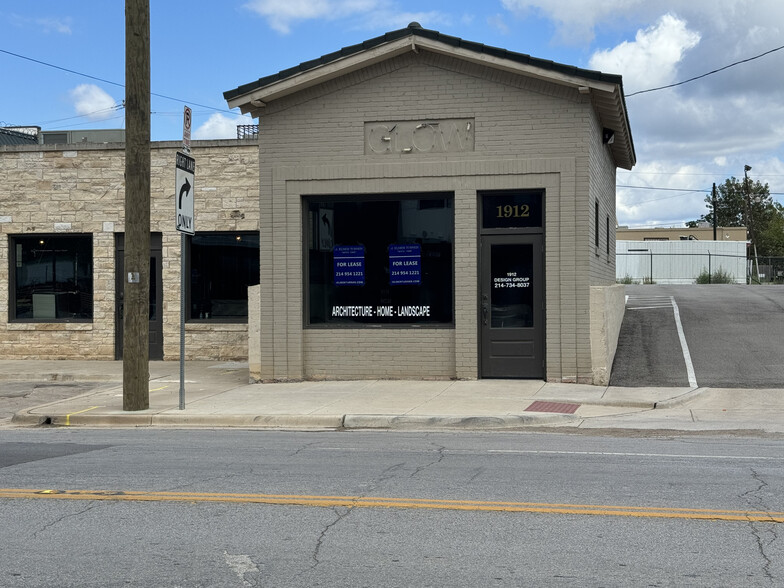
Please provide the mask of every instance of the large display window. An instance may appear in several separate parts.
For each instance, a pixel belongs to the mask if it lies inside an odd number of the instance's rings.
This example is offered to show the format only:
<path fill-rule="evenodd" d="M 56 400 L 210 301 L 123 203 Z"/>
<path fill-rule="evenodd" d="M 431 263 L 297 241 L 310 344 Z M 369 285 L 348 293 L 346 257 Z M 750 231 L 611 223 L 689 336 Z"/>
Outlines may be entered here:
<path fill-rule="evenodd" d="M 221 320 L 225 322 L 246 322 L 248 315 L 248 304 L 247 287 L 259 284 L 259 233 L 235 232 L 228 233 L 214 232 L 212 233 L 198 233 L 190 238 L 190 277 L 188 293 L 190 312 L 188 319 L 204 319 Z"/>
<path fill-rule="evenodd" d="M 335 198 L 309 198 L 305 200 L 306 222 L 306 288 L 305 321 L 308 326 L 451 325 L 454 321 L 454 197 L 450 192 L 406 195 L 372 195 Z"/>
<path fill-rule="evenodd" d="M 92 236 L 87 234 L 72 235 L 18 235 L 9 237 L 11 270 L 11 292 L 10 320 L 51 322 L 90 321 L 93 317 L 93 265 Z"/>

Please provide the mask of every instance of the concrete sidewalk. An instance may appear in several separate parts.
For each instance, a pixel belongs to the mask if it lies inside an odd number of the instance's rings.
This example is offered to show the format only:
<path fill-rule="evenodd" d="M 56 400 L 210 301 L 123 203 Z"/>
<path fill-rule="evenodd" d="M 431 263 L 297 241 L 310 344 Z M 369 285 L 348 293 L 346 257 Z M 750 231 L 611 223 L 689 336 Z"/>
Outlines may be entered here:
<path fill-rule="evenodd" d="M 449 429 L 496 430 L 532 427 L 612 428 L 679 431 L 737 431 L 784 434 L 784 390 L 722 390 L 706 388 L 626 388 L 554 383 L 530 380 L 420 381 L 382 380 L 301 382 L 249 384 L 247 364 L 231 362 L 187 362 L 185 378 L 185 409 L 179 410 L 179 362 L 150 362 L 150 409 L 130 412 L 122 410 L 122 361 L 90 361 L 0 360 L 0 382 L 97 382 L 96 389 L 79 396 L 19 411 L 11 421 L 17 426 L 46 425 L 64 426 L 297 428 L 302 429 L 407 429 L 430 430 Z"/>

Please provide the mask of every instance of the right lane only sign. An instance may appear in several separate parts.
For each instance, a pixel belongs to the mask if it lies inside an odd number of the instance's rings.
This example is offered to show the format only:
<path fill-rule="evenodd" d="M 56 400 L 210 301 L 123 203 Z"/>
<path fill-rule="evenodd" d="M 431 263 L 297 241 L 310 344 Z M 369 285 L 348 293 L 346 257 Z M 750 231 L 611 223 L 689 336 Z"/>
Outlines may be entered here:
<path fill-rule="evenodd" d="M 177 151 L 176 156 L 175 189 L 176 230 L 191 235 L 195 235 L 194 216 L 194 189 L 195 159 Z"/>

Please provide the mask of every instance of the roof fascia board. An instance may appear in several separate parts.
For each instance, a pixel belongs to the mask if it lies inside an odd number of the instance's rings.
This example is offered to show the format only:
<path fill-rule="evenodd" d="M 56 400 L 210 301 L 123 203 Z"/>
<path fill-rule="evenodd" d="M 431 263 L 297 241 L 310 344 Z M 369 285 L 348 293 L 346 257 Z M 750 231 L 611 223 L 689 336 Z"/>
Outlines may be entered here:
<path fill-rule="evenodd" d="M 463 60 L 518 74 L 537 78 L 545 81 L 572 86 L 576 88 L 587 87 L 598 91 L 613 92 L 617 86 L 612 83 L 599 81 L 577 76 L 572 76 L 559 72 L 494 56 L 489 54 L 451 45 L 439 41 L 420 37 L 416 37 L 415 42 L 416 46 L 434 52 L 459 58 Z"/>
<path fill-rule="evenodd" d="M 240 107 L 245 113 L 245 108 L 254 109 L 247 104 L 257 101 L 265 103 L 352 72 L 413 50 L 410 36 L 355 54 L 341 58 L 313 69 L 290 77 L 234 98 L 228 102 L 229 108 Z"/>
<path fill-rule="evenodd" d="M 227 102 L 230 108 L 240 107 L 243 112 L 249 112 L 273 100 L 402 54 L 408 51 L 416 51 L 420 48 L 444 55 L 455 57 L 470 62 L 520 75 L 524 75 L 559 84 L 569 85 L 576 88 L 587 87 L 597 91 L 612 93 L 616 88 L 616 84 L 569 75 L 559 72 L 502 58 L 415 35 L 405 37 L 356 54 L 345 57 L 236 97 Z"/>

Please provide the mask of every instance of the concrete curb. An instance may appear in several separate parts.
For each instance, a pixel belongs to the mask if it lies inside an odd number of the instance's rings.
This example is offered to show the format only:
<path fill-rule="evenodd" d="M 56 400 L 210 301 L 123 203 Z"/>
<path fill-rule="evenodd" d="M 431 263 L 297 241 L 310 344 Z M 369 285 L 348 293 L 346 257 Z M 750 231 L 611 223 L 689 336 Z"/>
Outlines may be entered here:
<path fill-rule="evenodd" d="M 26 426 L 85 427 L 151 427 L 234 428 L 276 428 L 309 429 L 342 429 L 344 416 L 340 415 L 198 415 L 141 412 L 97 415 L 82 414 L 58 415 L 32 414 L 28 410 L 14 414 L 11 420 L 12 424 Z"/>
<path fill-rule="evenodd" d="M 405 430 L 425 429 L 430 430 L 495 430 L 548 425 L 572 424 L 582 419 L 576 415 L 549 413 L 522 415 L 482 416 L 413 416 L 357 414 L 335 415 L 197 415 L 140 412 L 97 415 L 81 414 L 32 414 L 28 410 L 13 414 L 12 423 L 16 425 L 31 426 L 76 427 L 129 427 L 258 428 L 299 429 L 368 429 Z"/>
<path fill-rule="evenodd" d="M 375 415 L 357 414 L 345 415 L 343 426 L 347 429 L 390 429 L 394 430 L 413 429 L 455 429 L 492 430 L 558 424 L 573 423 L 580 419 L 576 415 L 549 413 L 526 415 L 482 416 L 462 417 L 464 416 Z"/>
<path fill-rule="evenodd" d="M 644 401 L 629 400 L 597 399 L 564 399 L 563 396 L 559 397 L 537 397 L 531 401 L 554 402 L 558 403 L 577 404 L 584 406 L 603 406 L 615 408 L 646 409 L 650 409 L 655 408 L 656 402 L 650 400 Z"/>
<path fill-rule="evenodd" d="M 101 383 L 114 382 L 122 386 L 122 375 L 118 376 L 109 374 L 77 374 L 57 372 L 44 372 L 42 373 L 28 373 L 0 374 L 0 382 L 79 382 L 90 383 L 94 382 Z"/>
<path fill-rule="evenodd" d="M 652 405 L 654 409 L 669 409 L 679 407 L 684 405 L 700 396 L 708 390 L 708 388 L 704 388 L 698 387 L 678 396 L 661 401 L 656 402 Z"/>

